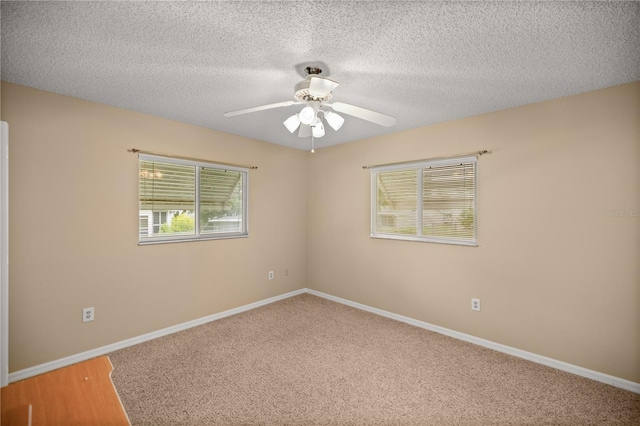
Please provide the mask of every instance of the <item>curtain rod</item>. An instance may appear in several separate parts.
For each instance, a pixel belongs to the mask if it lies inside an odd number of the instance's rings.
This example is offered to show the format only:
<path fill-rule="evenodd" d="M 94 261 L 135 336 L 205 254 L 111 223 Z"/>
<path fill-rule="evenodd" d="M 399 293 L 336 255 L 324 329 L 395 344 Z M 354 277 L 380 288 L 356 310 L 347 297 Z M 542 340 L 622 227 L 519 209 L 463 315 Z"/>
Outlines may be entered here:
<path fill-rule="evenodd" d="M 167 154 L 141 150 L 134 148 L 128 150 L 128 152 L 139 154 L 155 155 L 160 156 L 171 158 L 193 161 L 212 163 L 219 165 L 237 167 L 245 168 L 250 169 L 257 169 L 257 166 L 228 163 L 209 160 L 195 158 L 191 157 L 172 155 Z"/>
<path fill-rule="evenodd" d="M 387 166 L 392 166 L 405 164 L 416 163 L 427 161 L 442 160 L 473 155 L 477 155 L 482 156 L 482 155 L 490 153 L 488 150 L 479 150 L 481 151 L 476 151 L 469 153 L 443 157 L 439 157 L 426 159 L 413 160 L 400 162 L 381 164 L 375 165 L 366 165 L 361 168 L 366 169 Z"/>

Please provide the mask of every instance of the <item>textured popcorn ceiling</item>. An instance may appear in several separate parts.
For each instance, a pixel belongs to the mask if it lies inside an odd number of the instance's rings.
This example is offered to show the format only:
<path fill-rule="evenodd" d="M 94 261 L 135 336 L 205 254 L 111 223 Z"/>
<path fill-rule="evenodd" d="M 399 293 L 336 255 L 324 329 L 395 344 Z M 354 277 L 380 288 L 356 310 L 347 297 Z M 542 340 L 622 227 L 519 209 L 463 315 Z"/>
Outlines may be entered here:
<path fill-rule="evenodd" d="M 317 148 L 640 80 L 640 2 L 535 2 L 311 1 L 112 2 L 1 2 L 1 74 L 5 81 L 181 121 L 291 147 L 308 149 L 311 141 L 290 134 L 281 123 L 302 107 L 293 106 L 229 118 L 223 112 L 293 99 L 293 86 L 303 78 L 299 71 L 308 64 L 325 63 L 329 77 L 339 82 L 333 99 L 397 116 L 397 124 L 389 129 L 349 116 L 338 133 L 327 127 L 326 136 L 315 141 Z"/>

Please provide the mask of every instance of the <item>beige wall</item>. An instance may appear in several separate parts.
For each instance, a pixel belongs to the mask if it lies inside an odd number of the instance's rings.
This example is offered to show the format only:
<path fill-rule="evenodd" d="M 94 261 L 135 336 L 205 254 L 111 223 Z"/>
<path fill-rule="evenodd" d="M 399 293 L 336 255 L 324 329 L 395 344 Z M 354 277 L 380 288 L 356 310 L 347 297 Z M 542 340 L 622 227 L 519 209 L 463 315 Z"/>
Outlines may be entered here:
<path fill-rule="evenodd" d="M 307 287 L 640 383 L 639 251 L 640 231 L 637 216 L 610 217 L 605 211 L 638 210 L 640 185 L 640 82 L 319 150 L 314 155 L 223 133 L 2 82 L 2 119 L 10 124 L 10 194 L 10 371 L 16 371 L 303 287 Z M 127 149 L 134 148 L 260 166 L 250 173 L 250 238 L 148 246 L 137 246 L 137 160 Z M 369 239 L 369 173 L 361 166 L 465 153 L 482 149 L 493 151 L 479 160 L 479 248 Z M 96 321 L 84 325 L 80 320 L 82 307 L 96 307 Z M 470 311 L 470 297 L 482 299 L 481 313 Z M 277 272 L 274 282 L 266 279 L 268 269 Z"/>
<path fill-rule="evenodd" d="M 2 82 L 2 117 L 10 126 L 10 372 L 20 370 L 304 287 L 306 268 L 306 152 L 281 147 L 223 133 Z M 137 193 L 138 171 L 137 156 L 126 149 L 134 148 L 260 167 L 249 175 L 249 238 L 144 246 L 137 246 Z M 95 307 L 95 322 L 81 323 L 82 307 Z M 272 282 L 267 279 L 268 270 L 275 270 L 276 277 Z M 284 277 L 284 268 L 290 269 L 290 276 Z"/>
<path fill-rule="evenodd" d="M 639 218 L 634 216 L 610 217 L 606 211 L 639 210 L 639 102 L 640 82 L 574 96 L 318 150 L 309 160 L 307 259 L 307 281 L 310 288 L 482 338 L 640 383 L 639 290 Z M 370 173 L 361 166 L 459 154 L 488 148 L 492 153 L 479 158 L 479 191 L 478 248 L 369 238 L 370 196 Z M 470 298 L 481 298 L 482 312 L 471 312 Z"/>

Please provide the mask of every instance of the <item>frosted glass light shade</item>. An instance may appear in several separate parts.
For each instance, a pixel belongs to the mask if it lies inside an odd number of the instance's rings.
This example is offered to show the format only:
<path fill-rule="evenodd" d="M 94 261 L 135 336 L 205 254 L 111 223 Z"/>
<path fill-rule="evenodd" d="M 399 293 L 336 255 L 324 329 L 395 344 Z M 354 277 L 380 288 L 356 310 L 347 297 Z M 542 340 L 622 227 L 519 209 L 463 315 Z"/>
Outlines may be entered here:
<path fill-rule="evenodd" d="M 283 122 L 284 125 L 290 133 L 292 133 L 298 128 L 300 124 L 300 120 L 297 114 L 293 115 Z"/>
<path fill-rule="evenodd" d="M 302 124 L 307 124 L 307 125 L 311 124 L 314 120 L 315 116 L 315 112 L 314 108 L 308 106 L 304 108 L 303 108 L 299 114 L 299 119 Z"/>
<path fill-rule="evenodd" d="M 322 122 L 318 120 L 312 127 L 312 133 L 315 138 L 319 138 L 324 136 L 325 135 L 325 131 L 324 126 Z"/>
<path fill-rule="evenodd" d="M 328 124 L 336 131 L 340 129 L 344 123 L 344 118 L 337 114 L 333 112 L 328 112 L 325 114 L 325 118 Z"/>

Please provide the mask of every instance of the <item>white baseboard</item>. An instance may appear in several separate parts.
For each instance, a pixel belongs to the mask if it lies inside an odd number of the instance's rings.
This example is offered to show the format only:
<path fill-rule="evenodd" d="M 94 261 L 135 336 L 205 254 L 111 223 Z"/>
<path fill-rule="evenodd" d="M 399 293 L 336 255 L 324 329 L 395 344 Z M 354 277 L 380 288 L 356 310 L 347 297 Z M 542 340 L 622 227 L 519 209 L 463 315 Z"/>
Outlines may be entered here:
<path fill-rule="evenodd" d="M 93 358 L 99 356 L 127 347 L 181 331 L 240 313 L 278 301 L 305 293 L 307 289 L 301 289 L 235 308 L 215 314 L 190 321 L 156 331 L 81 353 L 11 373 L 8 375 L 9 383 L 21 380 Z"/>
<path fill-rule="evenodd" d="M 635 382 L 602 373 L 553 359 L 469 335 L 421 321 L 410 318 L 341 298 L 310 289 L 306 289 L 307 293 L 311 294 L 349 306 L 402 322 L 468 342 L 517 357 L 573 374 L 607 384 L 633 392 L 640 394 L 640 383 Z"/>
<path fill-rule="evenodd" d="M 208 316 L 105 346 L 64 358 L 14 372 L 8 375 L 9 383 L 24 379 L 86 360 L 147 341 L 181 331 L 210 322 L 276 302 L 288 298 L 307 293 L 362 310 L 455 338 L 464 341 L 554 368 L 640 394 L 640 383 L 634 382 L 581 367 L 511 347 L 428 323 L 334 296 L 314 290 L 304 288 Z"/>

